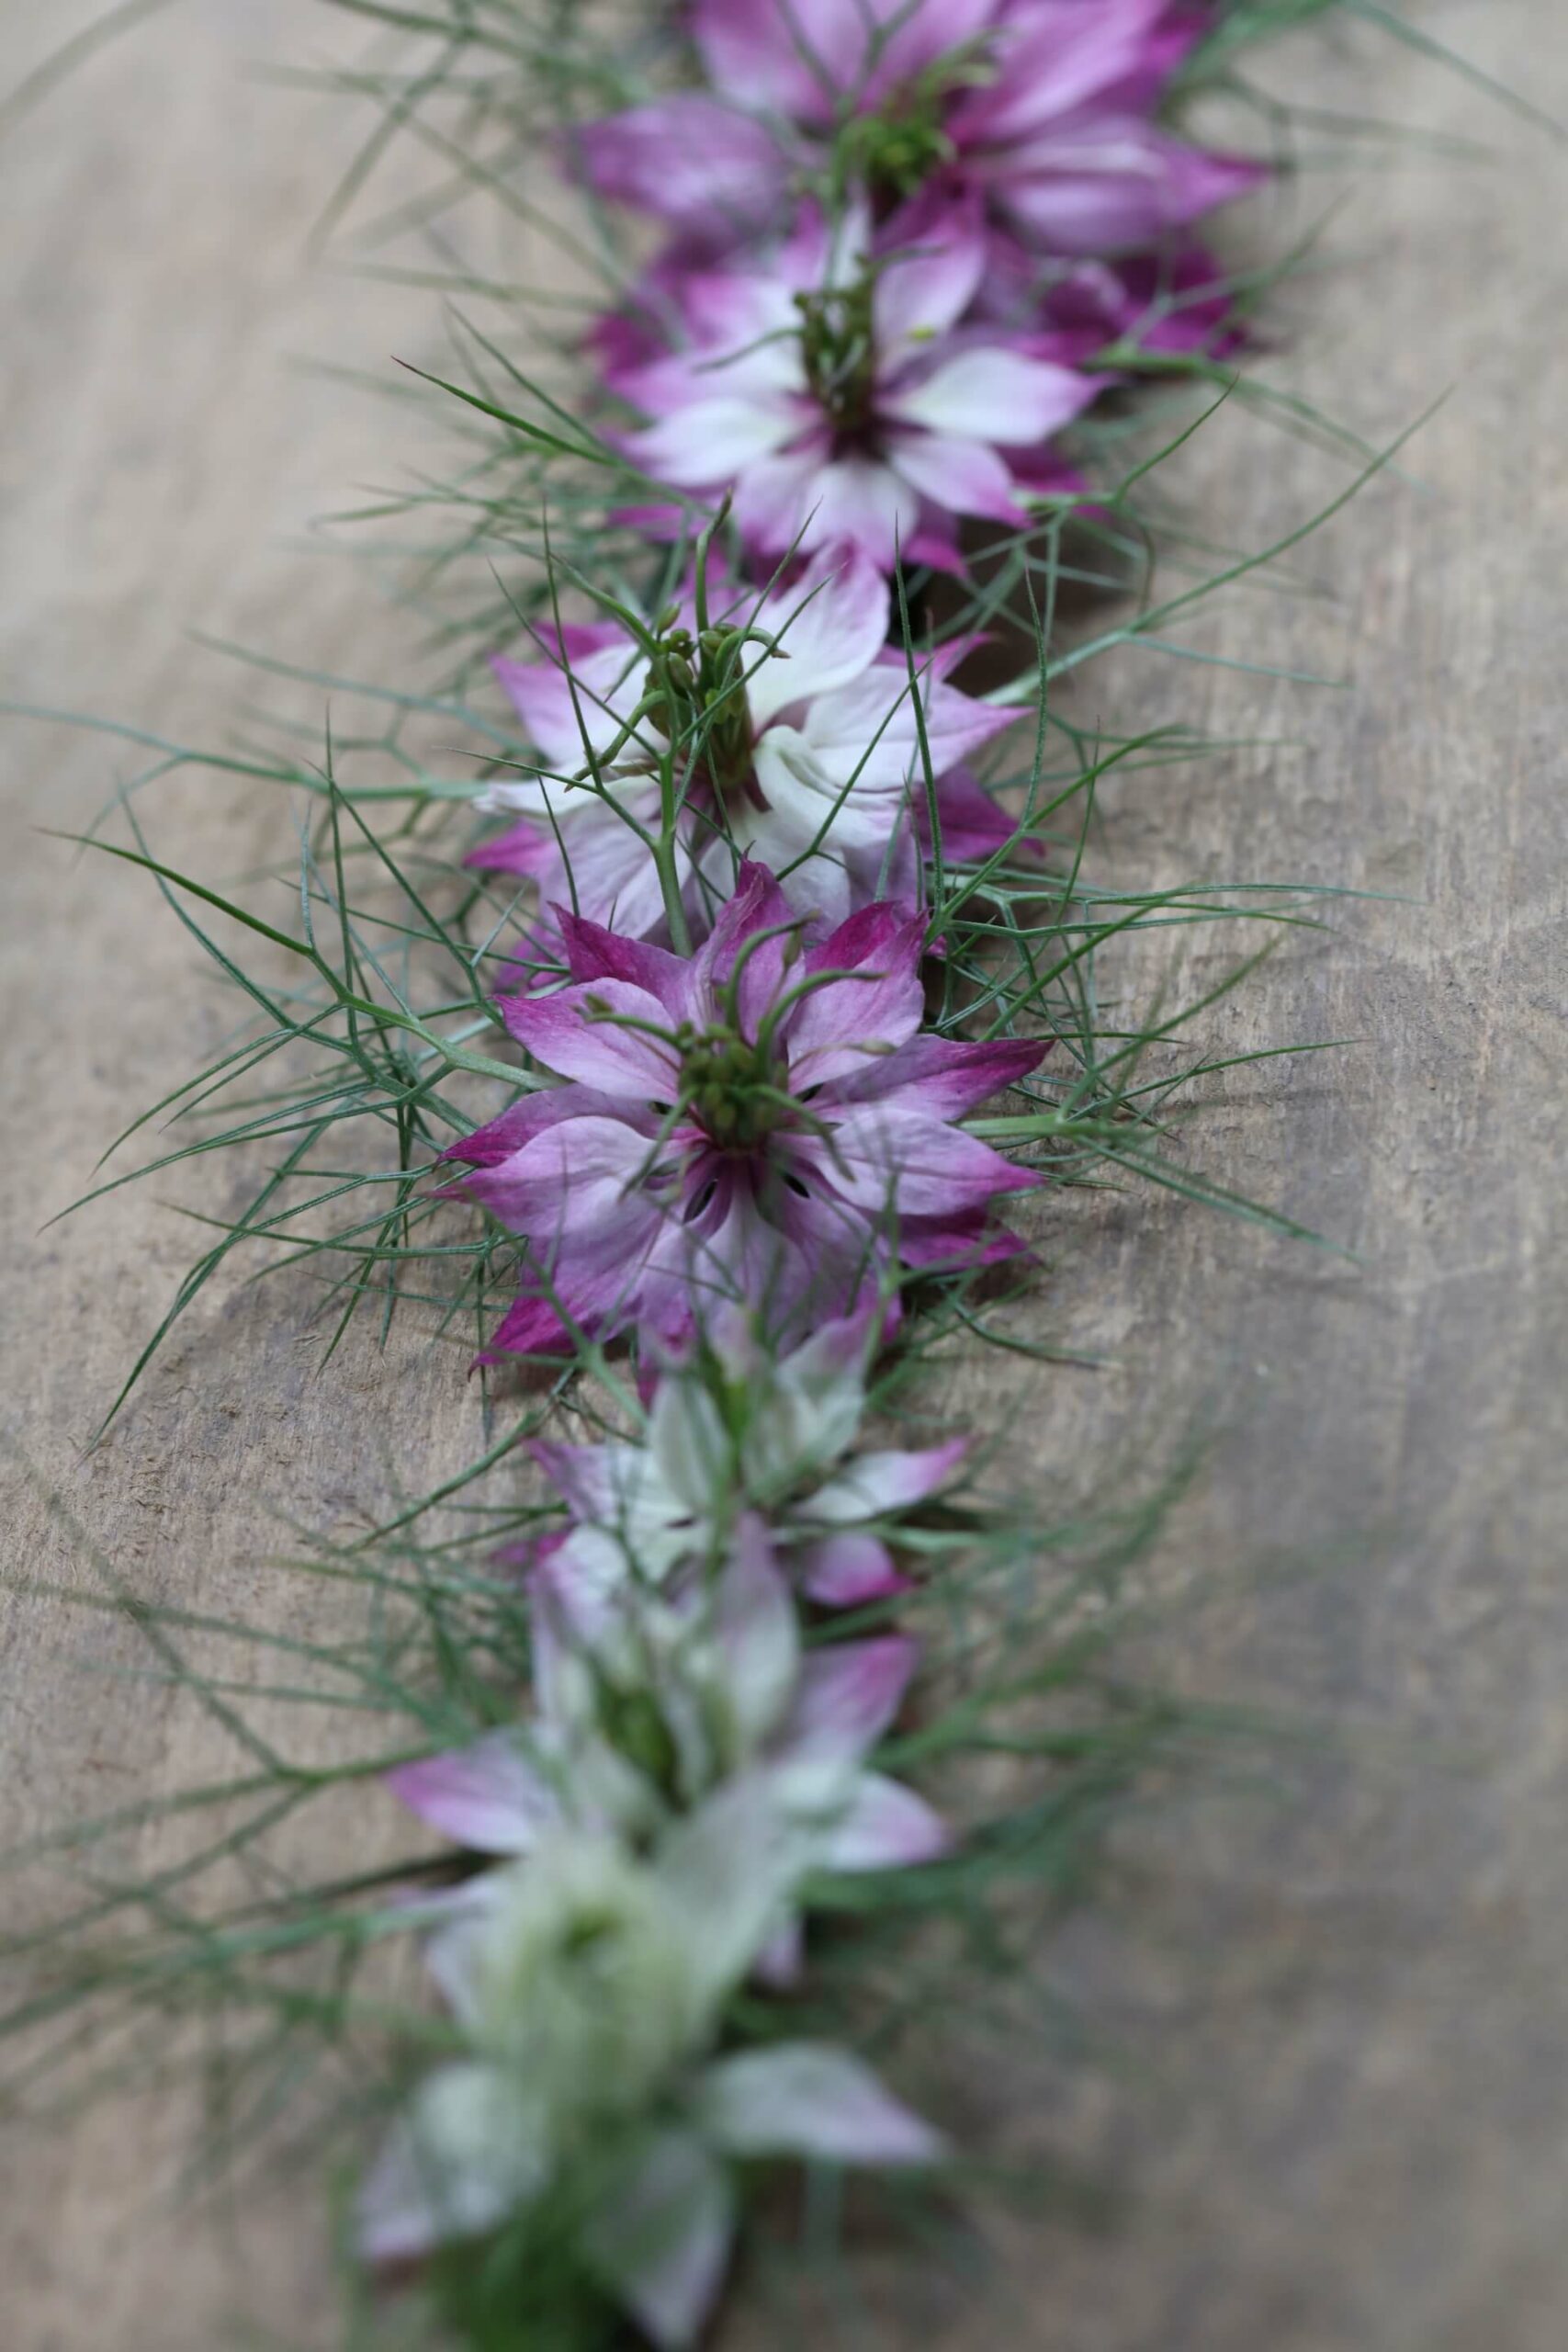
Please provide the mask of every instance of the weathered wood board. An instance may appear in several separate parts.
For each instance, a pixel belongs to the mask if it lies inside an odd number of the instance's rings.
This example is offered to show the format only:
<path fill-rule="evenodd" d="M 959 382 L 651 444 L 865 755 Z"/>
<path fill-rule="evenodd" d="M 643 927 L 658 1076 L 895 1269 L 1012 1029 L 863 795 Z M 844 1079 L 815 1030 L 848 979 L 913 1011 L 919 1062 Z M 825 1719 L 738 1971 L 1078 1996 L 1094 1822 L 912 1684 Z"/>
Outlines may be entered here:
<path fill-rule="evenodd" d="M 1109 2169 L 1124 2191 L 1112 2226 L 998 2220 L 1009 2285 L 985 2316 L 888 2302 L 887 2342 L 1034 2343 L 1064 2352 L 1557 2352 L 1568 2335 L 1568 1272 L 1556 1239 L 1568 1130 L 1568 696 L 1561 650 L 1568 617 L 1568 159 L 1455 80 L 1382 44 L 1303 47 L 1275 82 L 1354 110 L 1488 138 L 1493 160 L 1363 168 L 1328 240 L 1329 266 L 1290 294 L 1294 346 L 1264 365 L 1375 440 L 1450 393 L 1409 455 L 1296 560 L 1318 594 L 1239 591 L 1189 638 L 1209 653 L 1349 678 L 1342 695 L 1145 654 L 1085 692 L 1234 736 L 1298 740 L 1111 790 L 1099 854 L 1122 877 L 1317 879 L 1393 895 L 1337 910 L 1332 937 L 1296 940 L 1207 1029 L 1230 1048 L 1306 1035 L 1356 1039 L 1343 1053 L 1235 1076 L 1192 1129 L 1193 1158 L 1356 1250 L 1353 1268 L 1166 1200 L 1076 1198 L 1049 1209 L 1039 1328 L 1117 1360 L 1098 1374 L 984 1358 L 954 1380 L 961 1419 L 1017 1422 L 1020 1468 L 1052 1480 L 1211 1416 L 1223 1432 L 1167 1552 L 1173 1600 L 1151 1667 L 1192 1692 L 1258 1700 L 1358 1735 L 1288 1772 L 1280 1802 L 1188 1801 L 1128 1829 L 1106 1909 L 1067 1939 L 1060 1966 L 1135 2063 L 1040 2089 L 1022 2061 L 995 2093 L 1006 2144 Z M 7 232 L 0 255 L 1 693 L 123 718 L 178 741 L 218 740 L 244 699 L 244 679 L 183 639 L 189 623 L 326 668 L 387 673 L 400 628 L 341 563 L 298 550 L 307 522 L 411 458 L 407 416 L 285 364 L 295 354 L 374 369 L 425 332 L 427 298 L 310 269 L 305 237 L 347 140 L 340 109 L 247 84 L 242 64 L 353 52 L 355 32 L 307 0 L 189 0 L 89 69 L 0 150 Z M 263 1605 L 279 1517 L 340 1529 L 468 1458 L 478 1410 L 447 1351 L 349 1344 L 319 1379 L 300 1283 L 209 1293 L 101 1449 L 81 1448 L 186 1261 L 190 1229 L 132 1190 L 39 1237 L 112 1136 L 217 1043 L 230 1014 L 144 881 L 31 831 L 83 826 L 133 763 L 107 739 L 7 721 L 0 968 L 4 994 L 6 1439 L 11 1572 L 93 1588 L 92 1550 L 141 1592 L 224 1611 Z M 331 2287 L 314 2211 L 276 2199 L 194 2227 L 155 2196 L 178 2162 L 181 2118 L 146 2098 L 16 2143 L 4 2202 L 0 2339 L 17 2352 L 209 2352 L 244 2314 L 300 2343 L 331 2342 Z M 95 1617 L 32 1597 L 6 1600 L 0 1698 L 6 1840 L 223 1766 L 222 1737 L 169 1693 L 123 1677 L 133 1653 Z M 1345 468 L 1234 413 L 1193 444 L 1184 482 L 1214 538 L 1260 548 L 1331 495 Z M 1568 119 L 1568 45 L 1559 0 L 1434 0 L 1422 23 Z M 181 775 L 150 802 L 161 849 L 209 876 L 254 869 L 288 838 L 276 800 Z M 96 7 L 12 0 L 0 28 L 1 85 Z"/>

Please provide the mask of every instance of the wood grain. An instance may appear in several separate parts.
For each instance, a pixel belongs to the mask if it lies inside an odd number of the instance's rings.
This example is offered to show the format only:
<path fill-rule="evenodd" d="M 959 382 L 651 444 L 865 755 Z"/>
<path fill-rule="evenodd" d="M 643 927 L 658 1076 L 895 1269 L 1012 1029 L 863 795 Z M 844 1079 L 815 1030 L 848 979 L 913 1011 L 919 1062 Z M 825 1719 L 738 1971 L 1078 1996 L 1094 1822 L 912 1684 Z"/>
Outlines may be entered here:
<path fill-rule="evenodd" d="M 989 2222 L 998 2270 L 982 2315 L 886 2288 L 851 2340 L 1032 2345 L 1077 2352 L 1559 2352 L 1568 2323 L 1567 1566 L 1568 1277 L 1559 1240 L 1568 1042 L 1563 741 L 1568 503 L 1563 154 L 1430 66 L 1359 40 L 1344 58 L 1305 46 L 1270 70 L 1291 94 L 1492 137 L 1494 160 L 1360 172 L 1321 272 L 1291 293 L 1289 349 L 1262 365 L 1378 440 L 1450 391 L 1408 457 L 1295 560 L 1304 593 L 1241 592 L 1188 640 L 1225 658 L 1349 677 L 1339 695 L 1148 654 L 1098 673 L 1079 703 L 1297 742 L 1114 787 L 1104 813 L 1100 869 L 1126 876 L 1310 878 L 1393 895 L 1337 910 L 1332 937 L 1295 941 L 1206 1031 L 1231 1049 L 1304 1035 L 1357 1039 L 1342 1055 L 1233 1076 L 1192 1127 L 1192 1157 L 1354 1250 L 1348 1267 L 1165 1200 L 1076 1198 L 1047 1209 L 1038 1328 L 1117 1359 L 1099 1374 L 986 1357 L 953 1376 L 954 1415 L 1014 1430 L 1018 1465 L 1052 1486 L 1207 1415 L 1222 1435 L 1172 1530 L 1151 1669 L 1194 1693 L 1253 1699 L 1335 1728 L 1273 1800 L 1190 1799 L 1127 1827 L 1112 1895 L 1066 1940 L 1057 1965 L 1132 2064 L 1065 2077 L 1024 2051 L 985 2088 L 1000 2144 L 1113 2177 L 1120 2200 L 1098 2233 L 1046 2211 Z M 200 0 L 100 61 L 5 147 L 2 691 L 211 741 L 231 722 L 243 683 L 182 639 L 189 622 L 323 666 L 388 673 L 400 628 L 352 574 L 295 544 L 311 516 L 408 460 L 407 420 L 283 364 L 299 352 L 372 368 L 425 330 L 425 298 L 311 273 L 303 241 L 347 137 L 338 109 L 258 90 L 239 67 L 345 46 L 312 0 Z M 220 1038 L 229 1014 L 144 883 L 37 836 L 88 820 L 130 764 L 102 739 L 10 723 L 4 738 L 5 1402 L 0 1422 L 21 1453 L 5 1515 L 14 1571 L 93 1589 L 95 1556 L 143 1593 L 226 1611 L 265 1607 L 279 1514 L 326 1532 L 467 1458 L 479 1410 L 444 1349 L 352 1344 L 317 1378 L 303 1284 L 214 1290 L 102 1448 L 81 1448 L 188 1257 L 188 1229 L 134 1191 L 38 1238 L 41 1219 L 85 1186 L 101 1146 Z M 4 2202 L 6 2343 L 22 2352 L 206 2352 L 246 2316 L 299 2343 L 332 2342 L 331 2288 L 314 2210 L 301 2192 L 191 2225 L 157 2196 L 178 2163 L 184 2114 L 145 2098 L 15 2143 Z M 224 1737 L 175 1696 L 126 1678 L 130 1644 L 69 1605 L 12 1598 L 0 1678 L 8 1838 L 227 1767 Z M 1345 468 L 1233 411 L 1192 446 L 1184 490 L 1213 538 L 1259 548 L 1333 494 Z M 1568 62 L 1556 0 L 1445 1 L 1421 21 L 1568 117 Z M 158 787 L 159 845 L 207 876 L 254 869 L 288 840 L 277 802 L 184 776 Z M 0 82 L 8 85 L 87 7 L 14 0 L 0 28 Z"/>

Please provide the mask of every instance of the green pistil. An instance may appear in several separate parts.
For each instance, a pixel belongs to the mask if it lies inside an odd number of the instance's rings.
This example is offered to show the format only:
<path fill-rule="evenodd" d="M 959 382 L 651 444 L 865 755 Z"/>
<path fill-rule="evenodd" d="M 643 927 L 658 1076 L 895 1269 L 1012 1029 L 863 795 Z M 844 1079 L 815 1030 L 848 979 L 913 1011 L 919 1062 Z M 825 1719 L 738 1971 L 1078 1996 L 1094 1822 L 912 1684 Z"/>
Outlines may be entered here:
<path fill-rule="evenodd" d="M 682 1094 L 694 1117 L 719 1149 L 742 1151 L 753 1148 L 790 1119 L 791 1108 L 782 1073 L 769 1054 L 729 1027 L 698 1035 L 687 1027 L 678 1035 L 682 1058 Z"/>
<path fill-rule="evenodd" d="M 859 185 L 868 190 L 880 213 L 915 194 L 933 175 L 954 162 L 958 151 L 943 125 L 953 102 L 963 92 L 995 81 L 998 67 L 985 40 L 942 56 L 922 74 L 890 93 L 877 113 L 851 115 L 841 122 L 836 141 L 834 178 L 840 190 Z"/>
<path fill-rule="evenodd" d="M 802 348 L 807 382 L 838 435 L 851 437 L 864 430 L 872 419 L 875 376 L 872 273 L 866 272 L 851 287 L 817 293 L 798 293 L 794 300 L 801 314 Z"/>
<path fill-rule="evenodd" d="M 851 176 L 863 182 L 877 198 L 898 200 L 913 196 L 933 174 L 953 162 L 956 150 L 942 125 L 948 92 L 942 87 L 919 88 L 882 114 L 852 118 L 841 133 L 843 161 Z"/>
<path fill-rule="evenodd" d="M 683 745 L 699 745 L 702 768 L 721 799 L 745 790 L 752 772 L 753 731 L 744 684 L 745 650 L 750 639 L 743 631 L 709 628 L 695 633 L 671 626 L 660 636 L 653 671 L 662 695 L 663 709 L 655 711 L 655 721 Z"/>

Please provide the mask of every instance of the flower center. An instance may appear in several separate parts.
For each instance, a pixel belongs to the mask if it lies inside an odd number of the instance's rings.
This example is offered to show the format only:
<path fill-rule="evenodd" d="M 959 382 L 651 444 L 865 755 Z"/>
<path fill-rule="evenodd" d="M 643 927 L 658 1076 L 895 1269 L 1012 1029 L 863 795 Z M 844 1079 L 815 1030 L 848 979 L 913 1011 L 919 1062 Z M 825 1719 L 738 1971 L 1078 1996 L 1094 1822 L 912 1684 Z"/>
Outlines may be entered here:
<path fill-rule="evenodd" d="M 782 1126 L 791 1123 L 794 1110 L 784 1071 L 767 1049 L 752 1044 L 733 1029 L 723 1027 L 698 1035 L 688 1026 L 678 1035 L 682 1057 L 682 1093 L 694 1117 L 718 1148 L 734 1152 L 753 1149 Z"/>
<path fill-rule="evenodd" d="M 655 679 L 662 693 L 662 709 L 656 709 L 653 721 L 670 739 L 695 751 L 705 775 L 721 801 L 744 792 L 751 780 L 754 732 L 745 688 L 746 648 L 755 640 L 743 629 L 705 628 L 695 632 L 672 625 L 660 634 L 654 663 Z"/>
<path fill-rule="evenodd" d="M 836 436 L 850 439 L 863 433 L 873 419 L 875 379 L 875 352 L 873 316 L 873 274 L 867 269 L 850 287 L 795 294 L 795 302 L 801 314 L 801 338 L 805 371 L 809 390 L 821 407 Z"/>
<path fill-rule="evenodd" d="M 917 192 L 932 175 L 957 161 L 958 149 L 944 125 L 953 101 L 965 91 L 995 82 L 998 68 L 985 37 L 947 53 L 919 74 L 889 92 L 877 111 L 852 113 L 840 126 L 833 160 L 839 186 L 864 186 L 879 219 Z"/>
<path fill-rule="evenodd" d="M 865 184 L 880 210 L 914 194 L 934 172 L 953 161 L 957 150 L 942 125 L 949 90 L 943 85 L 931 81 L 897 92 L 880 113 L 852 116 L 840 131 L 840 158 L 850 176 Z"/>

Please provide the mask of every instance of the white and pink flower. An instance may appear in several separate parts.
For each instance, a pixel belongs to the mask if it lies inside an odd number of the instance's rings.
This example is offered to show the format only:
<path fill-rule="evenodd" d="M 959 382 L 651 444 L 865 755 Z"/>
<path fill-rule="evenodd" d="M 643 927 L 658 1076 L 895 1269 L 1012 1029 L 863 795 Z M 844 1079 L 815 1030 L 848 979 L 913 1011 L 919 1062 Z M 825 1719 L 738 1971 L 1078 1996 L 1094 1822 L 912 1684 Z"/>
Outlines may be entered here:
<path fill-rule="evenodd" d="M 728 1782 L 753 1776 L 800 1838 L 805 1868 L 862 1871 L 906 1867 L 941 1855 L 950 1842 L 941 1818 L 909 1789 L 868 1768 L 866 1758 L 892 1724 L 918 1660 L 918 1645 L 898 1634 L 804 1649 L 796 1603 L 761 1519 L 742 1514 L 722 1563 L 692 1562 L 657 1577 L 626 1554 L 589 1569 L 564 1546 L 550 1551 L 533 1572 L 535 1708 L 526 1723 L 390 1772 L 387 1784 L 420 1818 L 466 1849 L 495 1858 L 524 1858 L 567 1831 L 644 1839 Z M 780 1899 L 769 1948 L 776 1976 L 793 1957 L 795 1905 Z M 467 1883 L 457 1902 L 461 1922 L 491 1900 L 494 1883 Z"/>
<path fill-rule="evenodd" d="M 578 167 L 599 192 L 671 222 L 688 254 L 716 254 L 774 226 L 803 180 L 823 171 L 832 151 L 886 208 L 922 190 L 980 200 L 988 226 L 1043 254 L 1105 257 L 1151 246 L 1255 186 L 1264 175 L 1254 163 L 1193 146 L 1155 119 L 1172 78 L 1204 28 L 1201 11 L 1171 0 L 695 0 L 691 22 L 710 89 L 674 96 L 580 130 L 573 141 Z"/>
<path fill-rule="evenodd" d="M 1012 1254 L 1021 1245 L 992 1220 L 996 1201 L 1042 1181 L 954 1124 L 994 1091 L 1017 1083 L 1043 1057 L 1044 1041 L 975 1043 L 922 1034 L 925 922 L 886 904 L 864 908 L 812 948 L 770 874 L 749 865 L 703 948 L 685 958 L 557 910 L 571 983 L 558 991 L 501 1000 L 507 1029 L 561 1084 L 532 1092 L 447 1154 L 469 1166 L 460 1186 L 527 1245 L 522 1294 L 494 1336 L 493 1350 L 531 1353 L 631 1328 L 672 1343 L 688 1339 L 728 1302 L 761 1314 L 780 1340 L 874 1298 L 888 1268 L 967 1269 Z"/>
<path fill-rule="evenodd" d="M 728 1312 L 716 1317 L 694 1347 L 660 1374 L 641 1442 L 615 1437 L 589 1446 L 537 1442 L 531 1449 L 567 1504 L 573 1524 L 549 1553 L 552 1582 L 571 1581 L 587 1593 L 620 1586 L 631 1568 L 660 1584 L 722 1547 L 738 1510 L 764 1513 L 776 1554 L 804 1594 L 827 1606 L 857 1606 L 897 1593 L 907 1585 L 889 1547 L 901 1517 L 945 1486 L 968 1451 L 964 1439 L 925 1448 L 852 1451 L 865 1409 L 867 1363 L 879 1344 L 883 1317 L 875 1307 L 826 1323 L 795 1349 L 780 1354 L 748 1318 Z"/>
<path fill-rule="evenodd" d="M 393 2128 L 358 2199 L 358 2243 L 368 2260 L 401 2266 L 449 2244 L 527 2230 L 532 2213 L 554 2189 L 570 2216 L 575 2258 L 665 2352 L 694 2344 L 722 2285 L 736 2221 L 735 2163 L 784 2154 L 846 2165 L 928 2166 L 944 2156 L 944 2143 L 848 2051 L 815 2041 L 784 2041 L 731 2052 L 715 2051 L 724 2008 L 773 1933 L 778 1906 L 807 1867 L 805 1850 L 761 1781 L 734 1781 L 642 1852 L 606 1833 L 557 1833 L 483 1881 L 484 1900 L 459 1912 L 433 1939 L 430 1965 L 466 2048 L 425 2076 Z"/>
<path fill-rule="evenodd" d="M 914 663 L 886 643 L 891 616 L 888 585 L 862 554 L 818 557 L 794 583 L 761 590 L 710 580 L 708 629 L 700 628 L 689 588 L 653 659 L 618 620 L 541 632 L 541 661 L 492 663 L 542 764 L 532 775 L 509 774 L 487 786 L 479 806 L 523 820 L 469 855 L 469 865 L 532 878 L 545 905 L 559 899 L 635 938 L 662 933 L 667 912 L 649 842 L 662 817 L 658 767 L 670 763 L 679 786 L 682 895 L 689 925 L 701 935 L 747 856 L 772 868 L 791 908 L 827 927 L 878 897 L 919 901 L 919 853 L 930 833 L 921 731 L 932 768 L 944 863 L 979 861 L 1010 840 L 1014 827 L 969 771 L 968 761 L 1012 723 L 1013 714 L 976 701 L 948 683 L 969 641 L 958 639 Z"/>
<path fill-rule="evenodd" d="M 671 281 L 682 344 L 652 359 L 608 342 L 601 345 L 609 387 L 652 422 L 621 437 L 624 449 L 649 479 L 711 505 L 731 492 L 735 521 L 752 553 L 770 561 L 848 545 L 886 573 L 899 560 L 959 571 L 958 519 L 974 516 L 1021 530 L 1032 522 L 1031 498 L 1071 492 L 1079 485 L 1049 445 L 1094 399 L 1101 382 L 1047 355 L 1042 343 L 960 326 L 985 280 L 988 247 L 977 204 L 966 203 L 922 218 L 916 239 L 874 249 L 868 215 L 855 208 L 835 224 L 808 204 L 784 244 L 728 269 L 693 270 Z"/>

